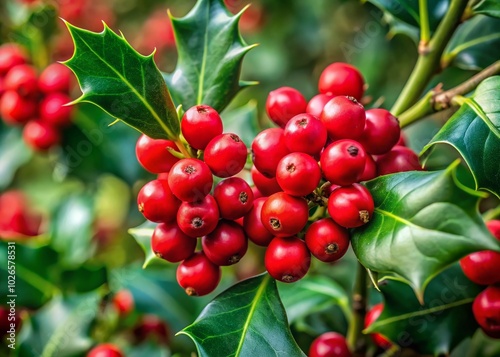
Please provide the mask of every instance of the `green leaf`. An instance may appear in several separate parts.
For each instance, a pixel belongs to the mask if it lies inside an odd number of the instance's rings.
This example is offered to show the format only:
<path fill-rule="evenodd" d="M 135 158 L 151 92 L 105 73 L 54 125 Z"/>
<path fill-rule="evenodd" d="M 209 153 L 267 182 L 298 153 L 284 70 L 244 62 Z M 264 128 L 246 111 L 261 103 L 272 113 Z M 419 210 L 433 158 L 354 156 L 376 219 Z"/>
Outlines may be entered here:
<path fill-rule="evenodd" d="M 495 51 L 490 51 L 491 48 L 500 48 L 500 19 L 479 15 L 463 23 L 457 30 L 447 47 L 443 56 L 443 62 L 467 70 L 480 70 L 488 66 L 499 59 Z"/>
<path fill-rule="evenodd" d="M 431 147 L 438 143 L 444 143 L 453 146 L 465 160 L 474 177 L 476 188 L 488 190 L 500 197 L 500 165 L 498 165 L 498 155 L 500 148 L 500 76 L 494 76 L 483 81 L 477 88 L 473 97 L 464 99 L 463 105 L 447 122 L 423 150 L 424 154 Z"/>
<path fill-rule="evenodd" d="M 98 106 L 112 116 L 121 120 L 140 131 L 153 138 L 162 138 L 176 140 L 180 131 L 179 121 L 167 87 L 160 72 L 154 63 L 153 54 L 146 56 L 141 55 L 130 46 L 123 36 L 119 36 L 105 25 L 104 29 L 100 34 L 81 29 L 66 23 L 75 45 L 75 51 L 71 59 L 64 62 L 76 75 L 83 93 L 75 102 L 89 102 Z"/>
<path fill-rule="evenodd" d="M 184 110 L 199 104 L 206 104 L 221 112 L 241 89 L 252 83 L 243 82 L 239 79 L 242 62 L 245 55 L 253 46 L 248 46 L 240 36 L 238 28 L 238 23 L 241 13 L 234 16 L 225 8 L 222 0 L 199 0 L 191 11 L 183 18 L 171 18 L 176 40 L 178 52 L 178 60 L 177 65 L 173 73 L 165 75 L 165 79 L 171 91 L 174 102 L 178 105 L 182 104 Z"/>
<path fill-rule="evenodd" d="M 457 182 L 455 175 L 456 162 L 446 170 L 431 172 L 407 172 L 383 176 L 365 183 L 373 197 L 375 204 L 375 211 L 370 223 L 355 230 L 352 239 L 352 246 L 360 262 L 367 268 L 382 273 L 395 273 L 411 285 L 421 302 L 425 288 L 437 274 L 467 254 L 480 250 L 491 250 L 500 251 L 500 242 L 492 237 L 486 228 L 477 210 L 479 193 L 466 188 Z"/>
<path fill-rule="evenodd" d="M 381 333 L 392 341 L 404 347 L 409 347 L 423 355 L 446 355 L 465 338 L 472 336 L 478 327 L 472 312 L 472 303 L 475 297 L 482 289 L 466 278 L 458 263 L 438 275 L 429 285 L 425 293 L 423 306 L 417 300 L 411 288 L 405 283 L 391 279 L 381 281 L 379 286 L 384 297 L 384 310 L 378 319 L 365 332 L 377 332 Z"/>
<path fill-rule="evenodd" d="M 0 123 L 0 172 L 2 173 L 0 176 L 0 190 L 5 189 L 11 182 L 17 170 L 31 158 L 31 152 L 26 146 L 22 137 L 22 132 L 17 128 L 9 128 Z"/>
<path fill-rule="evenodd" d="M 145 221 L 142 225 L 132 228 L 127 231 L 131 234 L 139 245 L 143 250 L 145 254 L 145 260 L 143 264 L 143 268 L 147 267 L 153 263 L 163 261 L 163 260 L 157 257 L 154 253 L 151 246 L 151 238 L 153 234 L 156 224 L 150 221 Z"/>
<path fill-rule="evenodd" d="M 250 147 L 255 136 L 260 132 L 258 124 L 258 114 L 256 101 L 252 100 L 244 105 L 224 112 L 222 116 L 225 132 L 234 133 L 238 135 L 248 148 Z"/>
<path fill-rule="evenodd" d="M 477 4 L 473 6 L 473 12 L 476 14 L 484 14 L 489 16 L 494 17 L 500 18 L 500 8 L 499 4 L 497 0 L 480 0 Z"/>
<path fill-rule="evenodd" d="M 215 298 L 202 312 L 195 322 L 180 332 L 192 338 L 195 343 L 200 357 L 211 356 L 273 356 L 277 355 L 296 356 L 305 356 L 294 340 L 288 327 L 285 311 L 279 297 L 275 282 L 267 273 L 238 283 Z"/>
<path fill-rule="evenodd" d="M 108 281 L 107 270 L 105 266 L 96 266 L 88 264 L 74 269 L 62 271 L 60 284 L 62 289 L 66 292 L 78 292 L 80 293 L 92 291 L 97 289 Z"/>

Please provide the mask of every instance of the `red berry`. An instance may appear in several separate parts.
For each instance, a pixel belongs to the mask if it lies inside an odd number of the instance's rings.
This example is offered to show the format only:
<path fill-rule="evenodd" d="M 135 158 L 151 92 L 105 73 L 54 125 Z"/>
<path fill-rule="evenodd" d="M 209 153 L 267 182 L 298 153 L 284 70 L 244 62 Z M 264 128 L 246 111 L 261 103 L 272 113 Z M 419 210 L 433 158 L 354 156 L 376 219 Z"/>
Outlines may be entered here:
<path fill-rule="evenodd" d="M 15 335 L 18 330 L 20 329 L 22 322 L 17 310 L 14 311 L 9 307 L 0 306 L 0 338 L 4 338 L 5 335 L 7 339 L 11 337 L 6 335 Z M 11 324 L 16 324 L 13 330 Z"/>
<path fill-rule="evenodd" d="M 289 195 L 283 192 L 279 192 L 274 194 L 267 198 L 262 208 L 261 217 L 262 223 L 266 229 L 275 236 L 284 237 L 295 235 L 303 229 L 307 223 L 308 219 L 308 208 L 307 201 L 302 198 Z"/>
<path fill-rule="evenodd" d="M 500 286 L 491 285 L 479 294 L 475 299 L 473 303 L 473 313 L 476 320 L 486 335 L 487 335 L 493 338 L 500 338 Z"/>
<path fill-rule="evenodd" d="M 219 218 L 219 211 L 216 202 L 212 195 L 206 195 L 202 201 L 192 202 L 184 202 L 181 204 L 177 213 L 177 222 L 181 230 L 187 235 L 191 237 L 201 237 L 210 233 L 216 228 Z"/>
<path fill-rule="evenodd" d="M 361 144 L 352 140 L 347 139 L 336 141 L 325 148 L 320 157 L 321 169 L 325 178 L 333 184 L 344 186 L 346 186 L 360 181 L 361 176 L 365 170 L 366 162 L 366 154 Z"/>
<path fill-rule="evenodd" d="M 289 153 L 284 141 L 284 131 L 280 128 L 270 128 L 262 131 L 255 137 L 252 143 L 252 154 L 253 162 L 258 171 L 270 179 L 276 176 L 276 168 L 280 160 Z"/>
<path fill-rule="evenodd" d="M 332 140 L 347 139 L 357 139 L 362 136 L 366 120 L 364 107 L 352 97 L 338 96 L 330 100 L 325 106 L 321 114 L 320 118 L 326 128 L 328 135 Z"/>
<path fill-rule="evenodd" d="M 233 177 L 224 180 L 215 186 L 214 193 L 214 197 L 219 208 L 221 218 L 230 220 L 234 220 L 244 216 L 245 214 L 249 212 L 253 205 L 254 197 L 252 190 L 246 181 L 237 177 Z"/>
<path fill-rule="evenodd" d="M 119 290 L 114 296 L 112 301 L 115 308 L 118 312 L 120 316 L 124 316 L 128 314 L 133 311 L 134 307 L 134 300 L 133 296 L 129 290 Z"/>
<path fill-rule="evenodd" d="M 45 121 L 55 126 L 68 126 L 71 122 L 72 106 L 66 106 L 71 100 L 71 98 L 65 94 L 61 93 L 50 93 L 41 101 L 40 106 L 40 118 Z"/>
<path fill-rule="evenodd" d="M 212 189 L 213 181 L 213 177 L 209 167 L 202 160 L 191 158 L 186 159 L 182 159 L 173 165 L 169 173 L 168 182 L 175 196 L 181 200 L 186 202 L 190 202 L 202 200 Z"/>
<path fill-rule="evenodd" d="M 156 339 L 157 342 L 165 344 L 169 344 L 169 328 L 167 324 L 161 319 L 157 316 L 152 314 L 146 314 L 141 317 L 137 325 L 133 330 L 134 334 L 138 341 L 143 341 L 152 337 Z"/>
<path fill-rule="evenodd" d="M 329 198 L 332 192 L 334 191 L 341 186 L 333 184 L 329 182 L 326 182 L 322 187 L 322 194 L 325 198 Z"/>
<path fill-rule="evenodd" d="M 366 119 L 364 131 L 359 141 L 363 146 L 368 154 L 379 155 L 389 152 L 392 147 L 394 147 L 399 140 L 400 136 L 400 128 L 398 119 L 395 117 L 388 111 L 384 109 L 371 109 L 366 111 Z"/>
<path fill-rule="evenodd" d="M 248 240 L 242 227 L 233 221 L 225 220 L 221 220 L 214 231 L 202 238 L 202 245 L 205 255 L 215 264 L 219 266 L 228 266 L 237 263 L 246 253 L 248 245 Z"/>
<path fill-rule="evenodd" d="M 369 222 L 372 216 L 374 209 L 374 203 L 371 195 L 368 189 L 359 184 L 354 184 L 350 186 L 340 187 L 332 192 L 328 200 L 328 212 L 334 221 L 340 225 L 347 228 L 356 228 Z"/>
<path fill-rule="evenodd" d="M 215 175 L 223 178 L 232 176 L 240 172 L 245 167 L 247 156 L 247 149 L 245 145 L 238 135 L 230 133 L 226 133 L 217 136 L 210 141 L 207 145 L 204 152 L 204 160 L 214 174 Z"/>
<path fill-rule="evenodd" d="M 406 146 L 406 137 L 402 131 L 400 131 L 400 136 L 398 141 L 395 146 Z"/>
<path fill-rule="evenodd" d="M 270 275 L 275 279 L 287 283 L 292 283 L 302 278 L 307 272 L 309 270 L 311 259 L 310 253 L 304 241 L 294 236 L 290 237 L 277 237 L 273 238 L 266 250 L 265 257 L 265 266 Z"/>
<path fill-rule="evenodd" d="M 287 149 L 291 152 L 301 152 L 306 153 L 312 156 L 319 155 L 326 143 L 327 139 L 327 132 L 322 122 L 310 114 L 299 114 L 291 119 L 287 124 L 284 130 L 284 139 Z"/>
<path fill-rule="evenodd" d="M 43 121 L 39 120 L 32 120 L 23 128 L 23 136 L 24 140 L 29 146 L 35 150 L 42 151 L 46 150 L 60 142 L 60 134 L 58 129 Z"/>
<path fill-rule="evenodd" d="M 365 167 L 363 172 L 359 178 L 359 181 L 368 181 L 378 176 L 377 173 L 377 168 L 375 160 L 373 159 L 371 155 L 366 155 L 366 158 Z"/>
<path fill-rule="evenodd" d="M 19 124 L 23 124 L 32 119 L 36 116 L 37 112 L 37 104 L 34 100 L 22 97 L 20 94 L 15 91 L 6 91 L 0 99 L 0 115 L 7 124 L 14 125 Z"/>
<path fill-rule="evenodd" d="M 68 93 L 70 89 L 71 79 L 73 75 L 70 69 L 62 64 L 57 63 L 53 63 L 45 68 L 40 75 L 38 81 L 38 86 L 41 91 L 45 93 L 50 93 L 57 92 Z"/>
<path fill-rule="evenodd" d="M 197 240 L 183 233 L 175 221 L 168 223 L 161 223 L 156 226 L 151 239 L 151 247 L 155 255 L 172 263 L 179 262 L 191 256 L 194 252 L 197 244 Z"/>
<path fill-rule="evenodd" d="M 396 146 L 392 149 L 386 154 L 379 157 L 376 160 L 378 174 L 380 176 L 394 173 L 401 172 L 416 170 L 422 170 L 417 154 L 409 148 L 401 146 Z"/>
<path fill-rule="evenodd" d="M 251 169 L 251 174 L 253 183 L 262 194 L 264 196 L 269 196 L 273 194 L 282 190 L 277 181 L 276 177 L 270 178 L 265 176 L 253 165 Z"/>
<path fill-rule="evenodd" d="M 153 180 L 144 185 L 140 191 L 137 198 L 138 208 L 145 218 L 153 222 L 173 222 L 176 218 L 177 211 L 181 203 L 173 194 L 166 180 Z"/>
<path fill-rule="evenodd" d="M 355 67 L 345 63 L 339 62 L 331 64 L 324 69 L 320 76 L 318 83 L 318 88 L 320 93 L 335 95 L 340 95 L 351 96 L 358 100 L 362 98 L 364 91 L 364 80 L 360 72 Z"/>
<path fill-rule="evenodd" d="M 329 218 L 324 218 L 312 223 L 306 231 L 305 240 L 307 247 L 316 258 L 324 262 L 332 262 L 337 260 L 344 256 L 348 249 L 350 241 L 349 233 L 346 229 L 340 226 L 331 219 Z"/>
<path fill-rule="evenodd" d="M 270 243 L 274 236 L 266 229 L 262 223 L 261 216 L 262 208 L 268 197 L 262 197 L 254 200 L 253 208 L 244 216 L 243 222 L 243 226 L 247 236 L 254 243 L 260 246 L 266 246 Z"/>
<path fill-rule="evenodd" d="M 308 357 L 348 357 L 352 356 L 348 347 L 345 337 L 338 333 L 334 332 L 326 332 L 321 335 L 314 340 L 311 345 L 309 351 Z"/>
<path fill-rule="evenodd" d="M 220 282 L 221 274 L 220 267 L 212 263 L 203 252 L 198 252 L 193 255 L 179 264 L 176 274 L 177 280 L 180 286 L 185 289 L 185 292 L 190 296 L 202 296 L 208 294 L 214 290 Z"/>
<path fill-rule="evenodd" d="M 38 91 L 37 74 L 36 69 L 32 66 L 25 64 L 16 65 L 16 66 L 9 70 L 5 77 L 5 83 L 4 81 L 5 90 L 12 90 L 18 92 L 21 96 L 25 97 L 32 96 L 36 95 Z"/>
<path fill-rule="evenodd" d="M 146 170 L 152 173 L 162 173 L 169 172 L 172 167 L 179 159 L 171 154 L 166 148 L 171 148 L 178 152 L 178 149 L 173 141 L 161 139 L 152 139 L 144 134 L 141 135 L 136 144 L 136 155 L 139 162 Z"/>
<path fill-rule="evenodd" d="M 27 62 L 26 56 L 22 48 L 17 45 L 12 43 L 8 43 L 0 46 L 0 76 L 5 74 L 12 68 L 17 65 L 23 64 Z"/>
<path fill-rule="evenodd" d="M 491 220 L 485 223 L 488 229 L 492 234 L 495 237 L 500 240 L 500 220 Z"/>
<path fill-rule="evenodd" d="M 333 95 L 323 94 L 318 94 L 310 99 L 307 105 L 306 112 L 307 113 L 319 118 L 323 109 L 327 102 L 333 98 Z"/>
<path fill-rule="evenodd" d="M 222 134 L 223 128 L 222 120 L 216 110 L 207 105 L 198 105 L 187 110 L 183 116 L 181 122 L 181 130 L 184 137 L 189 144 L 194 148 L 200 150 L 204 150 L 208 143 L 215 137 Z"/>
<path fill-rule="evenodd" d="M 289 87 L 282 87 L 270 92 L 266 101 L 266 111 L 270 119 L 280 127 L 284 127 L 291 118 L 306 111 L 307 102 L 301 93 L 296 89 Z"/>
<path fill-rule="evenodd" d="M 104 343 L 106 344 L 102 344 L 98 345 L 88 352 L 87 357 L 124 357 L 124 355 L 118 347 L 113 344 L 109 343 Z"/>
<path fill-rule="evenodd" d="M 307 154 L 298 152 L 294 152 L 283 157 L 279 163 L 276 172 L 276 178 L 278 183 L 285 193 L 294 196 L 306 196 L 315 190 L 321 179 L 321 171 L 317 162 L 317 161 Z"/>
<path fill-rule="evenodd" d="M 381 314 L 384 308 L 383 302 L 373 306 L 367 313 L 365 317 L 364 326 L 367 329 L 371 324 L 375 322 Z M 391 348 L 392 344 L 387 338 L 382 335 L 378 333 L 372 333 L 371 337 L 374 343 L 381 348 L 386 349 Z"/>

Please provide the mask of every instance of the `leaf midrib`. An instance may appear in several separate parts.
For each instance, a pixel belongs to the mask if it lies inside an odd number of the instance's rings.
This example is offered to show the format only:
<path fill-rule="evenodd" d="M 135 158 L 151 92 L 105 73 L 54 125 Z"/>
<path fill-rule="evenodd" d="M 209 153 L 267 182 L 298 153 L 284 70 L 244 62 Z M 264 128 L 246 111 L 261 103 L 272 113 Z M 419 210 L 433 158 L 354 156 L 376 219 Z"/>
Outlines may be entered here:
<path fill-rule="evenodd" d="M 464 100 L 464 104 L 466 104 L 475 112 L 477 116 L 481 118 L 484 122 L 487 125 L 494 135 L 500 138 L 500 133 L 498 129 L 496 128 L 487 115 L 487 114 L 482 108 L 482 107 L 477 101 L 470 98 L 465 98 Z"/>

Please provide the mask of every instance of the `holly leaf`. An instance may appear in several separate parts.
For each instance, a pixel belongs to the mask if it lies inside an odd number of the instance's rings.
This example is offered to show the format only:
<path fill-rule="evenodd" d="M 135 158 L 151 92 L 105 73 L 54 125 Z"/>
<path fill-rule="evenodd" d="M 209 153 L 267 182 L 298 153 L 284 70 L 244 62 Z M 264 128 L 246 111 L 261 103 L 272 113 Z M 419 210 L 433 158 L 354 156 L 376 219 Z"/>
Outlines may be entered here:
<path fill-rule="evenodd" d="M 153 234 L 156 224 L 150 221 L 145 221 L 142 225 L 132 228 L 127 231 L 131 234 L 142 249 L 145 254 L 145 259 L 143 264 L 143 268 L 147 267 L 153 263 L 157 262 L 163 262 L 163 260 L 157 257 L 154 253 L 151 246 L 151 238 Z"/>
<path fill-rule="evenodd" d="M 484 14 L 493 17 L 500 18 L 500 6 L 498 6 L 498 1 L 496 0 L 480 0 L 480 1 L 476 3 L 473 7 L 473 12 L 476 14 Z"/>
<path fill-rule="evenodd" d="M 179 120 L 167 87 L 160 72 L 154 63 L 153 54 L 146 56 L 141 55 L 131 47 L 124 37 L 116 34 L 104 24 L 104 30 L 99 33 L 91 32 L 66 23 L 75 45 L 75 51 L 72 57 L 64 63 L 75 73 L 83 93 L 74 103 L 83 102 L 93 103 L 112 116 L 153 138 L 176 140 L 180 131 Z"/>
<path fill-rule="evenodd" d="M 419 300 L 423 301 L 425 287 L 437 274 L 467 254 L 480 250 L 491 250 L 500 251 L 500 242 L 493 238 L 485 226 L 477 209 L 479 198 L 484 196 L 478 192 L 469 189 L 459 183 L 455 176 L 457 161 L 445 170 L 432 172 L 407 172 L 383 176 L 365 183 L 374 198 L 375 210 L 370 223 L 353 231 L 352 246 L 359 260 L 366 268 L 383 273 L 394 273 L 411 285 Z"/>
<path fill-rule="evenodd" d="M 239 79 L 242 62 L 245 55 L 253 46 L 248 46 L 239 34 L 238 23 L 242 13 L 234 16 L 227 10 L 222 0 L 199 0 L 191 11 L 184 18 L 175 18 L 171 16 L 178 52 L 178 60 L 177 65 L 173 73 L 164 75 L 171 92 L 174 102 L 178 105 L 182 104 L 185 110 L 195 105 L 206 104 L 211 106 L 218 111 L 222 111 L 242 88 L 252 84 Z"/>
<path fill-rule="evenodd" d="M 0 121 L 0 172 L 2 173 L 0 176 L 0 190 L 5 189 L 11 182 L 15 174 L 20 167 L 29 161 L 32 155 L 30 150 L 27 147 L 22 137 L 22 131 L 15 127 L 9 128 L 5 126 Z"/>
<path fill-rule="evenodd" d="M 409 347 L 424 355 L 448 355 L 462 340 L 473 335 L 478 327 L 472 312 L 472 303 L 475 297 L 482 289 L 473 283 L 465 277 L 459 265 L 455 264 L 437 276 L 429 285 L 425 292 L 423 306 L 419 303 L 410 286 L 400 281 L 390 279 L 382 280 L 379 285 L 384 298 L 384 310 L 378 319 L 363 332 L 370 333 L 379 332 L 393 342 L 403 347 Z"/>
<path fill-rule="evenodd" d="M 498 165 L 498 155 L 500 148 L 500 76 L 494 76 L 483 81 L 477 88 L 473 98 L 465 98 L 461 107 L 447 122 L 428 144 L 423 148 L 423 154 L 435 144 L 442 143 L 453 146 L 464 159 L 474 178 L 476 185 L 476 189 L 485 189 L 500 197 L 500 165 Z"/>
<path fill-rule="evenodd" d="M 245 280 L 235 285 L 216 297 L 213 301 L 208 304 L 194 323 L 179 332 L 188 336 L 195 342 L 199 356 L 272 356 L 276 355 L 297 356 L 305 356 L 294 340 L 288 327 L 285 311 L 279 297 L 275 281 L 268 274 L 264 274 Z"/>

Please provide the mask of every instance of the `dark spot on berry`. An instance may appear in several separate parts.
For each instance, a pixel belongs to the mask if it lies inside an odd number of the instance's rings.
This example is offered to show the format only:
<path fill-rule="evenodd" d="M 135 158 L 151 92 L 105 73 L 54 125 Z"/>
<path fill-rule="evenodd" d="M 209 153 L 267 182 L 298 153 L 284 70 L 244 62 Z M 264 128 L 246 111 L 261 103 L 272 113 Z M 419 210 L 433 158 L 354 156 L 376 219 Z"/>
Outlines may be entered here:
<path fill-rule="evenodd" d="M 293 163 L 291 163 L 287 165 L 286 170 L 287 172 L 292 173 L 295 171 L 296 167 Z"/>
<path fill-rule="evenodd" d="M 138 208 L 139 212 L 143 213 L 144 211 L 144 202 L 143 204 L 142 202 L 138 204 Z"/>
<path fill-rule="evenodd" d="M 184 168 L 184 172 L 189 175 L 195 173 L 196 171 L 195 167 L 191 165 L 189 165 Z"/>
<path fill-rule="evenodd" d="M 205 106 L 197 106 L 196 109 L 198 113 L 203 114 L 208 112 L 208 108 Z"/>
<path fill-rule="evenodd" d="M 244 204 L 245 203 L 248 201 L 248 197 L 247 193 L 243 191 L 244 192 L 240 192 L 239 197 L 239 201 Z"/>
<path fill-rule="evenodd" d="M 240 142 L 241 141 L 238 135 L 234 134 L 230 134 L 230 138 L 234 141 L 236 142 Z"/>
<path fill-rule="evenodd" d="M 282 227 L 281 226 L 279 219 L 273 218 L 272 217 L 269 221 L 269 222 L 271 226 L 274 230 L 278 230 Z"/>
<path fill-rule="evenodd" d="M 283 275 L 281 280 L 284 282 L 290 283 L 295 281 L 296 280 L 294 276 L 288 274 L 284 274 L 286 275 Z"/>
<path fill-rule="evenodd" d="M 191 224 L 194 228 L 198 229 L 202 227 L 204 222 L 203 221 L 200 217 L 195 217 L 191 222 Z"/>
<path fill-rule="evenodd" d="M 189 296 L 196 296 L 198 295 L 195 289 L 190 287 L 189 287 L 185 289 L 186 294 Z"/>
<path fill-rule="evenodd" d="M 228 261 L 230 264 L 234 264 L 239 262 L 241 258 L 239 254 L 236 254 L 232 256 Z"/>
<path fill-rule="evenodd" d="M 158 252 L 154 252 L 155 255 L 159 258 L 163 258 L 162 254 Z"/>
<path fill-rule="evenodd" d="M 330 254 L 336 253 L 339 250 L 338 245 L 339 244 L 333 243 L 329 243 L 325 248 L 325 253 Z"/>
<path fill-rule="evenodd" d="M 347 148 L 347 153 L 348 151 L 349 155 L 354 157 L 358 155 L 359 149 L 359 148 L 353 145 L 352 145 Z"/>
<path fill-rule="evenodd" d="M 308 121 L 307 118 L 300 118 L 302 119 L 298 119 L 296 123 L 297 123 L 297 125 L 302 127 L 306 126 Z"/>
<path fill-rule="evenodd" d="M 359 212 L 359 217 L 361 221 L 365 224 L 369 222 L 370 218 L 369 213 L 367 210 L 362 210 L 360 211 Z"/>

